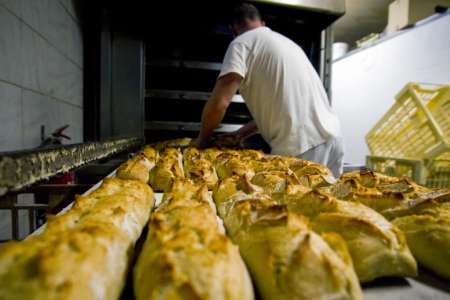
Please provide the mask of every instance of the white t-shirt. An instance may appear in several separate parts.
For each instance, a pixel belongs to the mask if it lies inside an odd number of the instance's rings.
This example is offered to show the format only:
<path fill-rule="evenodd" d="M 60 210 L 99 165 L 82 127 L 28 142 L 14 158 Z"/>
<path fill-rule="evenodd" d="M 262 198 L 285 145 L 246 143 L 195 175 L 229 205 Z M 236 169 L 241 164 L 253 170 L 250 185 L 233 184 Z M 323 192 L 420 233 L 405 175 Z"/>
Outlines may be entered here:
<path fill-rule="evenodd" d="M 232 72 L 239 74 L 244 78 L 241 84 L 240 91 L 251 113 L 262 136 L 271 145 L 273 154 L 288 155 L 296 156 L 334 137 L 340 136 L 340 125 L 337 117 L 330 107 L 326 93 L 319 77 L 303 51 L 299 46 L 289 39 L 273 31 L 267 27 L 260 27 L 241 34 L 230 44 L 225 56 L 219 77 Z"/>

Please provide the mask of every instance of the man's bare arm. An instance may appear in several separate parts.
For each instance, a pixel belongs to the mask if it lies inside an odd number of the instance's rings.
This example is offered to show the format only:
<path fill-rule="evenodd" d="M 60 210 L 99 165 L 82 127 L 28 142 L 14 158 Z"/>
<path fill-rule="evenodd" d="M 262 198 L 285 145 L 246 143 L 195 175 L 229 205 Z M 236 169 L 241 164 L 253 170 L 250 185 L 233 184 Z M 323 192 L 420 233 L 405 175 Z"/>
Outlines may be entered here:
<path fill-rule="evenodd" d="M 211 139 L 214 130 L 221 122 L 228 107 L 231 102 L 232 98 L 236 93 L 242 80 L 242 77 L 236 73 L 229 73 L 219 78 L 216 83 L 211 96 L 204 108 L 202 114 L 202 125 L 197 142 L 199 147 L 203 147 L 207 146 Z"/>

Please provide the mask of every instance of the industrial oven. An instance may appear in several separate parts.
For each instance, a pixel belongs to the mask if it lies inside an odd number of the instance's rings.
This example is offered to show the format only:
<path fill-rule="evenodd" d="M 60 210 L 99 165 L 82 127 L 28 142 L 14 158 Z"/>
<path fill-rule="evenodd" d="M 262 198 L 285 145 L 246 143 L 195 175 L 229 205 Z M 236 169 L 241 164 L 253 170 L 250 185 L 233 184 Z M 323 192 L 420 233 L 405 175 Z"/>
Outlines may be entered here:
<path fill-rule="evenodd" d="M 232 37 L 229 27 L 229 16 L 237 1 L 183 1 L 154 4 L 149 2 L 130 5 L 117 1 L 93 3 L 86 15 L 86 35 L 85 122 L 85 134 L 88 139 L 99 139 L 124 135 L 143 136 L 147 142 L 184 136 L 195 136 L 199 129 L 202 108 L 209 96 L 220 70 L 223 57 Z M 330 70 L 332 35 L 331 24 L 345 12 L 344 0 L 334 1 L 260 1 L 250 1 L 258 7 L 268 27 L 290 38 L 301 46 L 320 75 L 328 92 L 331 79 Z M 216 132 L 230 132 L 252 119 L 242 98 L 236 94 L 222 124 Z"/>

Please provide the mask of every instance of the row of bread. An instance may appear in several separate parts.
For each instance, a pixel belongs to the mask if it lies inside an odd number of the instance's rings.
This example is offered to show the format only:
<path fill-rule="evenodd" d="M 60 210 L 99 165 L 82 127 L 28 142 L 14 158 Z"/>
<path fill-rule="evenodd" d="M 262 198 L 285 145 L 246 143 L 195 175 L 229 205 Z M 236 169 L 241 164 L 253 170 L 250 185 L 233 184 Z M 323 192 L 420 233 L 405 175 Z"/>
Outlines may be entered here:
<path fill-rule="evenodd" d="M 0 248 L 0 299 L 119 299 L 125 284 L 128 272 L 132 270 L 135 299 L 244 299 L 253 300 L 254 296 L 251 280 L 237 246 L 230 241 L 218 219 L 207 185 L 197 184 L 188 179 L 176 179 L 165 194 L 159 207 L 151 213 L 154 202 L 153 191 L 142 179 L 142 173 L 149 173 L 152 166 L 126 169 L 135 163 L 134 157 L 122 165 L 117 178 L 106 178 L 99 188 L 87 196 L 79 196 L 70 210 L 62 215 L 50 218 L 42 234 L 30 237 L 20 242 L 10 242 Z M 148 234 L 134 266 L 132 266 L 135 244 L 148 221 Z M 140 179 L 125 179 L 133 176 Z"/>
<path fill-rule="evenodd" d="M 238 192 L 239 197 L 258 194 L 267 194 L 278 205 L 284 205 L 292 212 L 296 212 L 308 217 L 311 226 L 320 232 L 334 228 L 346 241 L 353 259 L 360 281 L 368 281 L 378 277 L 389 276 L 411 276 L 416 272 L 414 264 L 409 258 L 409 247 L 420 264 L 434 271 L 443 277 L 450 279 L 450 190 L 432 190 L 418 185 L 407 178 L 396 178 L 370 172 L 354 172 L 345 174 L 336 182 L 332 176 L 330 171 L 324 166 L 292 157 L 268 156 L 256 150 L 229 150 L 184 148 L 183 156 L 181 150 L 174 148 L 164 148 L 163 144 L 155 145 L 162 153 L 155 162 L 156 166 L 150 173 L 150 183 L 157 190 L 167 190 L 174 179 L 187 177 L 198 183 L 205 182 L 210 187 L 221 186 L 233 180 L 235 186 L 228 196 L 232 198 L 234 192 Z M 384 254 L 375 248 L 379 244 L 385 248 Z M 404 260 L 396 258 L 397 252 L 403 253 Z M 401 262 L 405 262 L 409 267 L 405 273 Z M 314 215 L 305 210 L 305 205 L 313 210 Z M 165 181 L 165 186 L 158 185 L 158 181 Z M 374 267 L 365 267 L 366 263 Z M 329 212 L 332 207 L 336 211 Z M 353 235 L 359 237 L 354 240 Z"/>
<path fill-rule="evenodd" d="M 136 243 L 150 215 L 154 200 L 153 192 L 149 186 L 138 181 L 107 178 L 98 189 L 86 196 L 78 196 L 72 208 L 64 214 L 48 218 L 46 226 L 41 234 L 31 236 L 22 241 L 12 241 L 0 246 L 0 300 L 17 299 L 66 299 L 118 299 L 124 286 Z"/>
<path fill-rule="evenodd" d="M 335 182 L 330 170 L 319 164 L 291 157 L 268 156 L 260 151 L 252 150 L 237 150 L 210 148 L 202 150 L 192 147 L 188 147 L 183 149 L 170 147 L 166 148 L 159 147 L 159 152 L 156 147 L 146 146 L 141 153 L 129 160 L 118 169 L 118 173 L 122 178 L 134 179 L 149 183 L 155 191 L 168 191 L 176 178 L 188 178 L 197 183 L 206 183 L 211 190 L 219 181 L 234 175 L 245 175 L 252 176 L 256 173 L 263 171 L 290 171 L 294 172 L 302 185 L 313 187 L 327 186 Z"/>
<path fill-rule="evenodd" d="M 181 153 L 178 149 L 168 148 L 161 151 L 147 180 L 158 189 L 158 182 L 167 183 L 162 203 L 151 218 L 148 237 L 137 263 L 134 275 L 135 290 L 138 299 L 252 299 L 253 295 L 247 273 L 239 255 L 239 250 L 249 270 L 261 299 L 362 299 L 362 291 L 345 241 L 337 234 L 330 232 L 319 235 L 312 230 L 306 217 L 288 210 L 282 205 L 276 205 L 269 194 L 249 192 L 255 186 L 248 182 L 248 177 L 257 178 L 262 170 L 288 167 L 292 159 L 268 158 L 258 151 L 246 150 L 241 151 L 210 149 L 202 150 L 187 148 Z M 217 233 L 217 226 L 207 202 L 208 195 L 207 186 L 212 184 L 203 175 L 212 168 L 217 174 L 213 195 L 220 216 L 224 220 L 228 235 L 239 248 L 233 245 L 226 236 Z M 132 159 L 118 171 L 117 175 L 129 178 L 144 178 L 138 175 L 141 168 L 131 167 L 143 158 Z M 146 147 L 142 153 L 148 160 L 150 148 Z M 299 169 L 310 163 L 295 161 Z M 409 256 L 412 262 L 414 275 L 415 262 L 413 258 Z M 151 284 L 145 284 L 149 277 L 153 279 Z M 238 178 L 243 178 L 244 182 L 240 182 Z M 155 175 L 160 181 L 155 181 Z"/>

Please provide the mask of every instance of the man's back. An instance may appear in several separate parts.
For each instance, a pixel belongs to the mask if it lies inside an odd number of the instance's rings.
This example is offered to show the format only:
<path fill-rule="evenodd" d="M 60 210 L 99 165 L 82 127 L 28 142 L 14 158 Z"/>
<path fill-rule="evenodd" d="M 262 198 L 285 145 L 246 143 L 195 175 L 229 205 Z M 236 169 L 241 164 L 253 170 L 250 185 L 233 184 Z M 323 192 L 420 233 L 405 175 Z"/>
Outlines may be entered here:
<path fill-rule="evenodd" d="M 235 39 L 230 45 L 226 55 L 220 76 L 233 72 L 240 74 L 244 79 L 241 85 L 240 91 L 262 135 L 271 146 L 273 154 L 298 155 L 334 137 L 340 136 L 340 130 L 339 121 L 331 109 L 325 92 L 319 77 L 301 48 L 292 41 L 266 27 L 260 27 L 244 33 Z"/>

